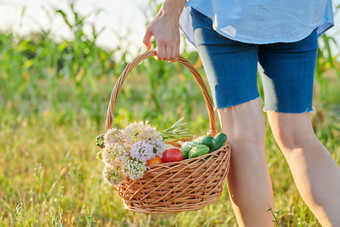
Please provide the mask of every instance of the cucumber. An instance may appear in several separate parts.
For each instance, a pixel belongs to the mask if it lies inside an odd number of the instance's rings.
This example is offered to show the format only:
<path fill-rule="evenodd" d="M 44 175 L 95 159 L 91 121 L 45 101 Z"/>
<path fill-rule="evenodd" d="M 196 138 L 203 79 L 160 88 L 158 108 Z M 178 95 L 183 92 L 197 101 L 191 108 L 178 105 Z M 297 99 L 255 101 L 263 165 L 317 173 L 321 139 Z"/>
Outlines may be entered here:
<path fill-rule="evenodd" d="M 194 140 L 189 142 L 191 147 L 198 145 L 202 145 L 203 144 Z"/>
<path fill-rule="evenodd" d="M 187 142 L 185 143 L 184 143 L 181 149 L 183 155 L 183 159 L 187 159 L 188 158 L 188 154 L 189 152 L 192 148 L 191 142 Z"/>
<path fill-rule="evenodd" d="M 198 142 L 207 146 L 211 149 L 215 146 L 215 141 L 214 137 L 210 136 L 201 136 L 197 138 L 194 141 Z"/>
<path fill-rule="evenodd" d="M 198 144 L 200 145 L 195 145 L 195 146 L 191 148 L 188 154 L 188 158 L 193 158 L 198 157 L 205 154 L 209 153 L 209 147 L 203 144 Z"/>
<path fill-rule="evenodd" d="M 201 145 L 201 143 L 199 143 L 196 141 L 189 141 L 185 143 L 184 143 L 181 149 L 183 155 L 183 159 L 187 159 L 188 158 L 188 154 L 191 149 L 195 146 L 197 145 Z"/>
<path fill-rule="evenodd" d="M 227 135 L 221 132 L 222 133 L 218 133 L 215 137 L 215 146 L 209 151 L 211 152 L 215 151 L 219 149 L 226 143 L 227 139 Z"/>

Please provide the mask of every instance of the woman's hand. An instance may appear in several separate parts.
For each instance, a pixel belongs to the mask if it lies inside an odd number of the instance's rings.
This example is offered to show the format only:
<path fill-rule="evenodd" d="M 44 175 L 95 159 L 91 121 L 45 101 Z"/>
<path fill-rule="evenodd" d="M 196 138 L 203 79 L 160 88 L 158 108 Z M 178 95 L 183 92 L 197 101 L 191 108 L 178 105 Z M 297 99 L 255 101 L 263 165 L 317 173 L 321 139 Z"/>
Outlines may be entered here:
<path fill-rule="evenodd" d="M 184 6 L 185 0 L 166 0 L 162 8 L 156 16 L 148 26 L 147 26 L 143 41 L 143 42 L 149 51 L 151 47 L 151 38 L 153 35 L 156 42 L 156 49 L 157 59 L 162 60 L 173 61 L 177 61 L 179 55 L 180 49 L 180 40 L 179 21 L 179 17 L 181 13 Z"/>

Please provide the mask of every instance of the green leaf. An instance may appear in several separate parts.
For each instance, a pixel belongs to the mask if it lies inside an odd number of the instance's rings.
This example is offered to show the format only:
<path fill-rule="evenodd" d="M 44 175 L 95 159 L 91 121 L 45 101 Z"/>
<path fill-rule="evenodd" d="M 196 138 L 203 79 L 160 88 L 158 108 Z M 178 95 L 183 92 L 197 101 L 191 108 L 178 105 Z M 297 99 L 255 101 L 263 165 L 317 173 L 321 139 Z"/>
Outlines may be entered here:
<path fill-rule="evenodd" d="M 73 27 L 69 21 L 65 12 L 59 9 L 60 10 L 56 10 L 57 14 L 58 13 L 63 17 L 64 21 L 72 31 Z"/>

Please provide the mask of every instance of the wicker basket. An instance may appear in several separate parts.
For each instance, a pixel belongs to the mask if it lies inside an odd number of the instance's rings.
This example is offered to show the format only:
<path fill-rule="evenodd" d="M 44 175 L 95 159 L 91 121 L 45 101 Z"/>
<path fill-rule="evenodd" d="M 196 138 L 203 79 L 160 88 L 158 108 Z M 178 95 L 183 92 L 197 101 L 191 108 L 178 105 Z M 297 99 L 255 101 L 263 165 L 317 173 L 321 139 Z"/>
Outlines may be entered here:
<path fill-rule="evenodd" d="M 229 168 L 231 150 L 230 146 L 226 144 L 218 150 L 208 154 L 195 158 L 183 160 L 179 162 L 173 162 L 154 165 L 146 171 L 142 178 L 134 181 L 127 179 L 116 189 L 123 200 L 125 207 L 131 211 L 147 213 L 174 213 L 193 210 L 198 210 L 217 201 L 220 197 L 222 192 L 224 180 L 228 172 Z M 154 50 L 140 55 L 129 64 L 128 64 L 115 85 L 112 92 L 107 113 L 106 124 L 106 130 L 112 127 L 114 108 L 122 85 L 129 72 L 142 61 L 156 54 Z M 202 91 L 208 112 L 210 124 L 210 128 L 208 135 L 214 136 L 217 133 L 215 119 L 215 114 L 209 94 L 202 78 L 194 67 L 184 57 L 179 57 L 178 61 L 184 65 L 191 71 Z M 178 146 L 177 141 L 171 141 L 170 144 Z"/>

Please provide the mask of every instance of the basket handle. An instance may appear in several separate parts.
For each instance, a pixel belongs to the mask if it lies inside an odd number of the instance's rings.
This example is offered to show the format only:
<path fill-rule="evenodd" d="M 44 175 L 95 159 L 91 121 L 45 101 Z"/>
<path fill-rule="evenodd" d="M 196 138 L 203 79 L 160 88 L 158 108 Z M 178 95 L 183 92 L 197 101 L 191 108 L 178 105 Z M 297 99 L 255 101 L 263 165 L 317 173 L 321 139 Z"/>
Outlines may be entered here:
<path fill-rule="evenodd" d="M 127 76 L 135 66 L 136 66 L 142 61 L 148 58 L 156 55 L 156 51 L 151 51 L 142 54 L 135 58 L 132 62 L 127 65 L 117 81 L 112 91 L 107 112 L 105 129 L 106 131 L 112 127 L 114 109 L 117 102 L 118 96 L 121 89 L 122 85 L 125 80 Z M 208 135 L 214 136 L 217 132 L 215 118 L 215 114 L 211 99 L 206 86 L 202 78 L 198 72 L 190 62 L 181 56 L 177 60 L 189 69 L 193 75 L 197 82 L 200 87 L 201 91 L 203 94 L 207 109 L 209 118 L 210 128 Z"/>

